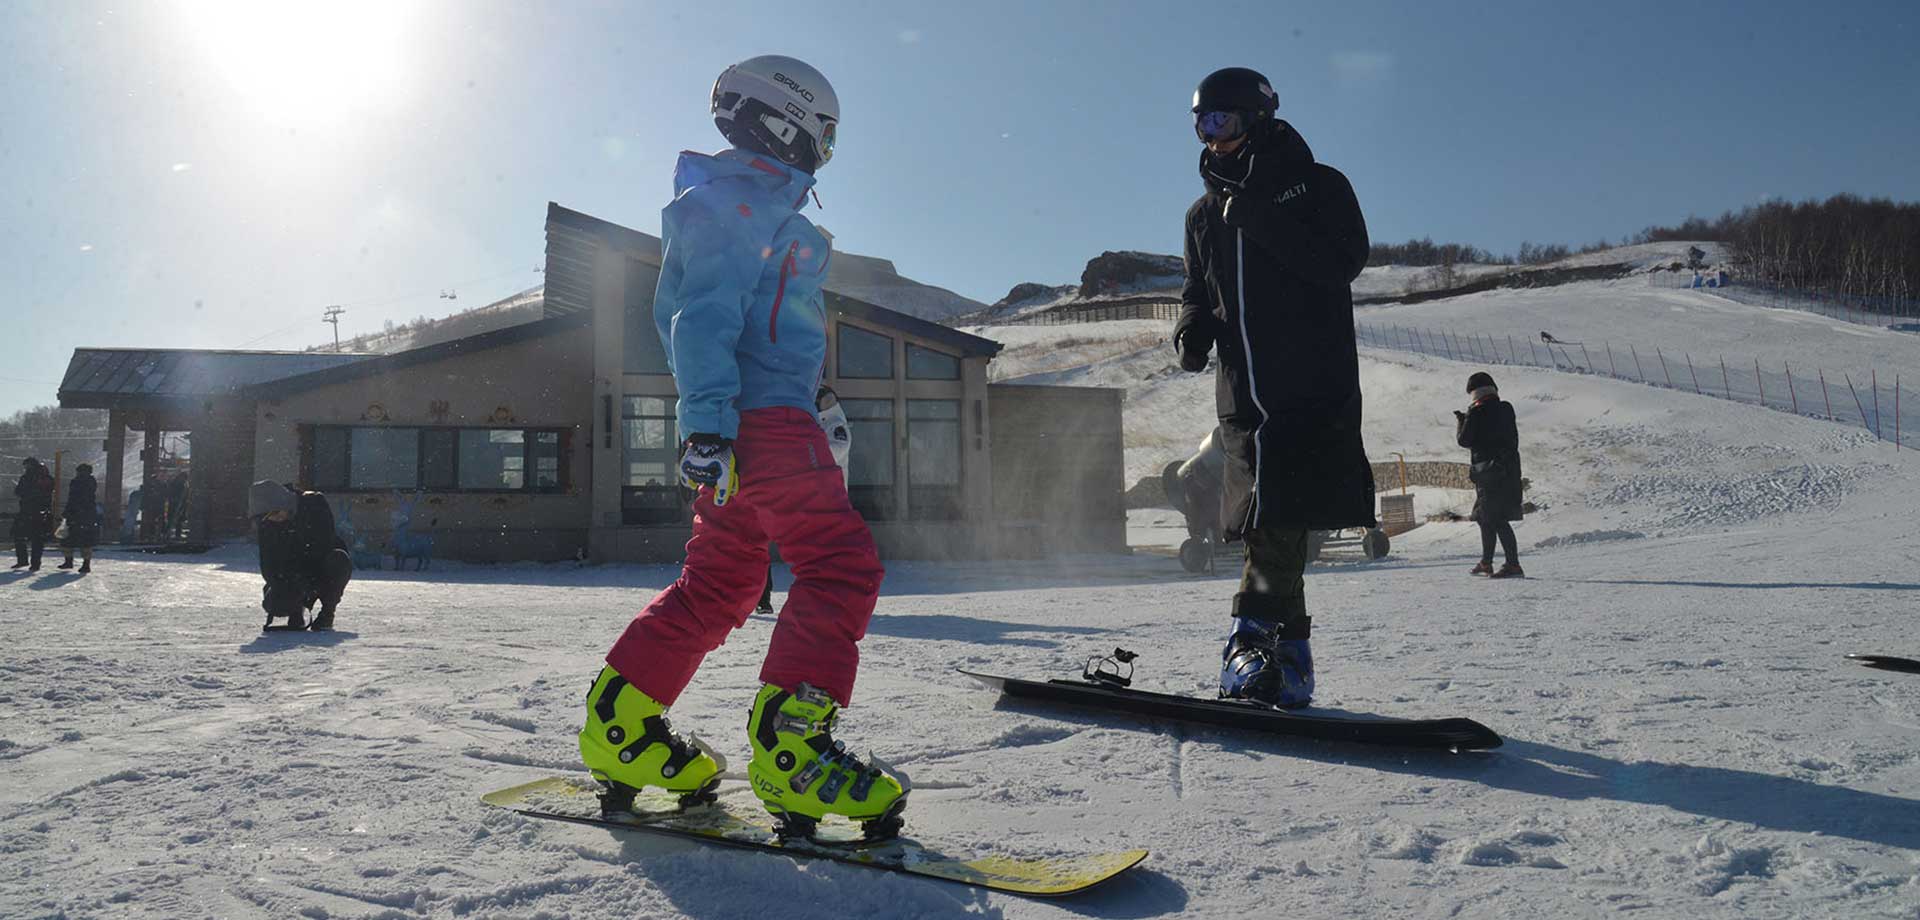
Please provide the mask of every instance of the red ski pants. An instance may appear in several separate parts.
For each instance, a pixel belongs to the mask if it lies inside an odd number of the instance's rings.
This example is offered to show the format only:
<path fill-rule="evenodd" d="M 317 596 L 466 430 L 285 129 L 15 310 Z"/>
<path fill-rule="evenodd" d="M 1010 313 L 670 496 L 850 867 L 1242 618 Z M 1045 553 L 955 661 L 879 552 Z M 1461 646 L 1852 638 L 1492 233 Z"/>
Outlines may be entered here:
<path fill-rule="evenodd" d="M 632 685 L 666 706 L 674 703 L 706 655 L 747 620 L 760 597 L 767 575 L 769 540 L 777 542 L 795 580 L 777 620 L 760 680 L 792 690 L 803 681 L 823 690 L 842 705 L 849 703 L 858 663 L 857 643 L 865 634 L 884 574 L 870 530 L 850 503 L 844 480 L 814 415 L 803 410 L 780 407 L 743 411 L 734 446 L 740 489 L 723 508 L 713 505 L 711 489 L 701 488 L 694 503 L 695 517 L 681 576 L 639 612 L 605 659 Z"/>

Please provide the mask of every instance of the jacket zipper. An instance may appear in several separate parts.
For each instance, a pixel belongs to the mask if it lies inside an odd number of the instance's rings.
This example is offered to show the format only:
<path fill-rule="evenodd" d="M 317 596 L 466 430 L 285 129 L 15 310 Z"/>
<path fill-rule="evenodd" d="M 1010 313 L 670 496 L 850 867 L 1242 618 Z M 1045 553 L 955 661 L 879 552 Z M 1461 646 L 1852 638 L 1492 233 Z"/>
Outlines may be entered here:
<path fill-rule="evenodd" d="M 1258 526 L 1263 454 L 1261 435 L 1269 417 L 1259 398 L 1257 387 L 1245 301 L 1244 264 L 1244 232 L 1236 229 L 1235 267 L 1236 271 L 1236 300 L 1239 313 L 1239 323 L 1247 372 L 1249 396 L 1262 417 L 1253 432 L 1254 450 L 1254 471 L 1251 500 L 1242 527 L 1243 534 Z"/>
<path fill-rule="evenodd" d="M 789 250 L 782 264 L 775 299 L 772 305 L 769 323 L 769 337 L 771 342 L 777 342 L 777 323 L 778 313 L 784 297 L 784 292 L 787 282 L 795 267 L 794 254 L 799 243 L 795 241 L 790 244 Z"/>

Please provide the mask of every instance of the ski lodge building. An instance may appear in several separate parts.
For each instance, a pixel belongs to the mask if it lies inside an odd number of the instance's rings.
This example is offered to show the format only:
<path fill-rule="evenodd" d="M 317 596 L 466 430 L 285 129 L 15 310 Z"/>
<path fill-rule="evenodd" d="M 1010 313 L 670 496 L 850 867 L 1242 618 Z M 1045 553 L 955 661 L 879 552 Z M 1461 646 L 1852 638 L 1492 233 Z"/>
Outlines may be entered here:
<path fill-rule="evenodd" d="M 107 465 L 100 480 L 107 522 L 121 521 L 121 462 L 128 430 L 144 433 L 144 480 L 151 482 L 161 431 L 191 431 L 189 535 L 200 542 L 247 539 L 246 486 L 262 478 L 323 490 L 374 550 L 385 544 L 399 504 L 412 498 L 412 530 L 435 535 L 435 556 L 475 561 L 553 560 L 678 561 L 691 530 L 690 494 L 678 485 L 674 385 L 652 320 L 661 255 L 657 238 L 550 203 L 540 319 L 386 355 L 77 348 L 59 390 L 61 406 L 108 409 Z M 1126 551 L 1120 390 L 987 383 L 987 364 L 1002 348 L 998 343 L 836 292 L 831 279 L 825 301 L 829 348 L 825 376 L 844 405 L 853 433 L 849 492 L 888 558 L 1032 557 L 1062 553 Z"/>

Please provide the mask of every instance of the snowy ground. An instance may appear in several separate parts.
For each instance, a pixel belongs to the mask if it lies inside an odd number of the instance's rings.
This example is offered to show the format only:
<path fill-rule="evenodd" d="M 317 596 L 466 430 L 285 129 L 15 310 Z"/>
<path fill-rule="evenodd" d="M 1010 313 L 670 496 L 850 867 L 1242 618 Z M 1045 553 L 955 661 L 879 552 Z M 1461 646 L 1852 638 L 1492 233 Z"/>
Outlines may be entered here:
<path fill-rule="evenodd" d="M 582 695 L 603 651 L 634 611 L 676 575 L 671 567 L 446 566 L 433 573 L 367 573 L 352 587 L 333 635 L 258 635 L 258 579 L 244 547 L 195 558 L 105 554 L 92 575 L 0 576 L 0 917 L 747 917 L 910 917 L 1397 916 L 1920 917 L 1920 678 L 1854 667 L 1846 651 L 1920 655 L 1914 631 L 1920 460 L 1845 426 L 1686 393 L 1539 369 L 1503 368 L 1500 382 L 1516 405 L 1539 513 L 1518 526 L 1530 579 L 1495 583 L 1466 576 L 1479 545 L 1471 525 L 1430 524 L 1397 539 L 1386 561 L 1336 557 L 1308 573 L 1323 707 L 1414 716 L 1473 715 L 1508 738 L 1498 751 L 1458 755 L 1366 750 L 999 703 L 953 667 L 1052 677 L 1118 645 L 1141 651 L 1140 686 L 1205 695 L 1215 680 L 1231 577 L 1189 577 L 1156 552 L 1032 563 L 892 563 L 841 735 L 906 767 L 916 780 L 908 830 L 939 845 L 1031 855 L 1145 845 L 1150 860 L 1108 887 L 1062 903 L 983 895 L 954 886 L 518 818 L 477 804 L 480 793 L 576 765 Z M 1211 380 L 1172 373 L 1153 324 L 1005 331 L 1004 374 L 1128 387 L 1129 470 L 1155 468 L 1206 430 Z M 1450 422 L 1467 365 L 1370 349 L 1364 361 L 1370 452 L 1458 460 Z M 742 722 L 772 621 L 758 616 L 710 659 L 675 712 L 676 722 L 743 758 Z M 1140 544 L 1164 543 L 1181 522 L 1151 509 L 1131 519 Z M 1047 336 L 1082 338 L 1080 365 L 1051 367 Z M 1459 496 L 1417 495 L 1422 515 Z"/>

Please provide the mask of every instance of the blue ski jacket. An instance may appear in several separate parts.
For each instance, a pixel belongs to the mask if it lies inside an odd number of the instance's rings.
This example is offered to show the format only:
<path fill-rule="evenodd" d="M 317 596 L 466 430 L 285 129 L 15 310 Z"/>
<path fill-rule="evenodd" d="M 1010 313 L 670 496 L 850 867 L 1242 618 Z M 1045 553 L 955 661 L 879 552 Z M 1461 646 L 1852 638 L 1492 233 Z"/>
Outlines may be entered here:
<path fill-rule="evenodd" d="M 815 181 L 812 175 L 747 151 L 732 148 L 713 156 L 683 151 L 675 170 L 675 199 L 662 210 L 662 267 L 654 305 L 655 320 L 679 392 L 677 415 L 682 437 L 698 432 L 736 438 L 741 410 L 789 406 L 812 413 L 826 355 L 826 322 L 822 289 L 830 256 L 829 240 L 800 212 Z"/>

